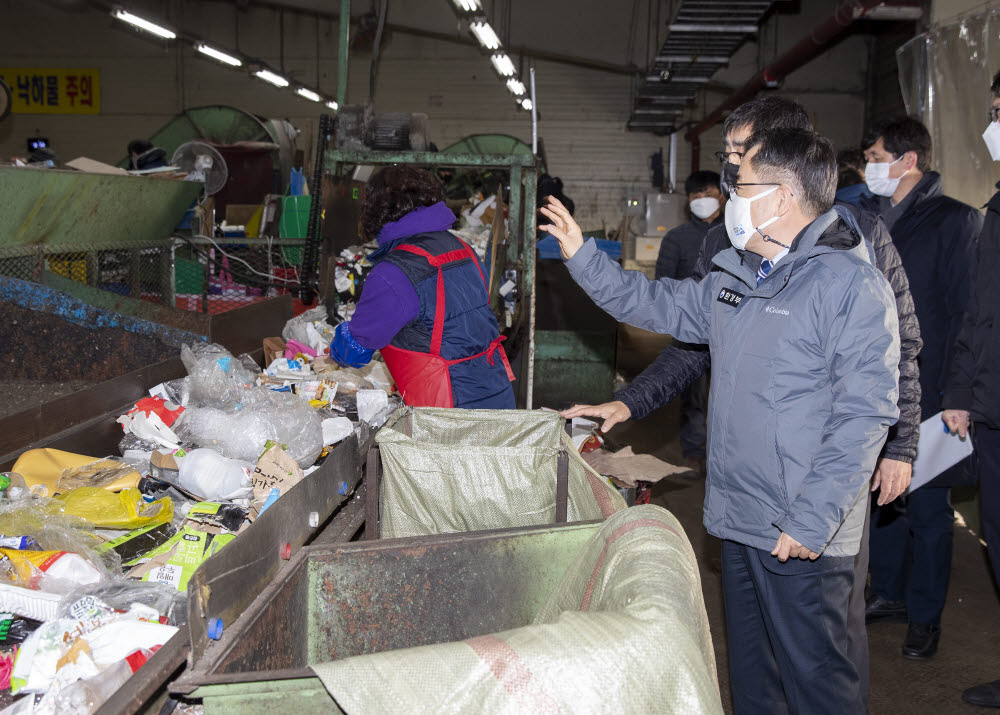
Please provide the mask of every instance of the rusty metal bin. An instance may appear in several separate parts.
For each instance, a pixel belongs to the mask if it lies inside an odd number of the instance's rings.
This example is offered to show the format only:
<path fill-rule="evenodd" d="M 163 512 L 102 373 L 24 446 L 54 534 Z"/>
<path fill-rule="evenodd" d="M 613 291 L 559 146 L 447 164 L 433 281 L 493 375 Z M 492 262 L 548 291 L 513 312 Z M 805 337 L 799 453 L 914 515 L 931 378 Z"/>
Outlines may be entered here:
<path fill-rule="evenodd" d="M 382 651 L 459 640 L 528 625 L 586 543 L 600 527 L 600 521 L 553 526 L 544 526 L 351 543 L 335 546 L 309 546 L 300 550 L 278 580 L 274 580 L 171 689 L 176 693 L 203 700 L 206 713 L 284 711 L 302 714 L 337 712 L 336 704 L 310 668 L 312 664 Z"/>

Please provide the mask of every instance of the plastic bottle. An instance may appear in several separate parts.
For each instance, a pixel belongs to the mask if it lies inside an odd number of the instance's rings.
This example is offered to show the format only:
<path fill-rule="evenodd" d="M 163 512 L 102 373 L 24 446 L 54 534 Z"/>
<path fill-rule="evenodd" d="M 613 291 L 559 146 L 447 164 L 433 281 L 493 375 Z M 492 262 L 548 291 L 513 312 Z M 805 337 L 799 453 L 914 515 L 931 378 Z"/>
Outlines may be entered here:
<path fill-rule="evenodd" d="M 121 687 L 129 680 L 134 672 L 127 660 L 121 660 L 105 669 L 95 676 L 75 682 L 57 693 L 55 703 L 55 712 L 73 715 L 91 715 Z"/>
<path fill-rule="evenodd" d="M 20 474 L 13 472 L 7 473 L 0 473 L 0 494 L 3 498 L 14 499 L 18 499 L 28 495 L 29 491 L 25 481 Z"/>

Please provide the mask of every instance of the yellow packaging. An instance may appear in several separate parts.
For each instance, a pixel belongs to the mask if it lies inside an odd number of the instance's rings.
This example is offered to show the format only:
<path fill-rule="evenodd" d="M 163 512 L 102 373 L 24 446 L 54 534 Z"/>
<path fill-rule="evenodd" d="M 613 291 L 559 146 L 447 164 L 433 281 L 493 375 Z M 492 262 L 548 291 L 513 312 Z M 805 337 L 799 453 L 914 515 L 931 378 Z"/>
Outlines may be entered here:
<path fill-rule="evenodd" d="M 11 470 L 21 475 L 32 492 L 39 496 L 54 496 L 58 491 L 57 484 L 64 470 L 80 467 L 94 463 L 98 458 L 47 448 L 29 450 L 21 454 Z M 136 488 L 141 477 L 138 471 L 133 471 L 103 488 L 109 491 L 119 491 L 126 488 Z M 108 467 L 114 466 L 115 462 L 109 462 Z"/>
<path fill-rule="evenodd" d="M 114 493 L 102 488 L 80 487 L 55 497 L 64 503 L 64 513 L 81 517 L 89 521 L 99 528 L 122 529 L 134 529 L 149 525 L 156 525 L 172 521 L 173 516 L 172 501 L 168 496 L 148 504 L 143 501 L 141 492 L 136 489 L 125 489 L 118 493 Z"/>

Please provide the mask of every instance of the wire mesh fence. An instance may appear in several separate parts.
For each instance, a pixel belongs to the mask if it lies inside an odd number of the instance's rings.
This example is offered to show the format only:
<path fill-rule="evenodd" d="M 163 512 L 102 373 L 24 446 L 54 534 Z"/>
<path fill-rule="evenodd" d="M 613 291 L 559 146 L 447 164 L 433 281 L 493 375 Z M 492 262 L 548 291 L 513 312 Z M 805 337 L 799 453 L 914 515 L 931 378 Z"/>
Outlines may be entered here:
<path fill-rule="evenodd" d="M 295 291 L 299 283 L 305 239 L 175 238 L 155 242 L 120 245 L 97 245 L 0 247 L 0 275 L 38 283 L 76 294 L 87 302 L 83 286 L 154 303 L 202 313 L 220 313 L 275 296 Z"/>

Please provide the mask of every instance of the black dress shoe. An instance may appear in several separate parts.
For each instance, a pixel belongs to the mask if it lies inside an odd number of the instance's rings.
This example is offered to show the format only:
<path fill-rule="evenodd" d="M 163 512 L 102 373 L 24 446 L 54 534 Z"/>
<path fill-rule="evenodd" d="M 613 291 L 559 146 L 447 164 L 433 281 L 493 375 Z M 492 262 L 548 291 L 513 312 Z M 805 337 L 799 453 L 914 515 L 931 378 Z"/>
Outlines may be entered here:
<path fill-rule="evenodd" d="M 964 701 L 973 705 L 984 707 L 1000 708 L 1000 680 L 996 680 L 969 688 L 963 692 L 962 697 Z"/>
<path fill-rule="evenodd" d="M 919 660 L 929 659 L 937 652 L 941 629 L 938 625 L 910 622 L 902 649 L 902 655 L 908 659 Z"/>
<path fill-rule="evenodd" d="M 896 622 L 903 623 L 907 622 L 907 614 L 905 601 L 891 601 L 877 594 L 873 594 L 866 599 L 865 610 L 865 619 L 867 624 L 882 621 Z"/>

